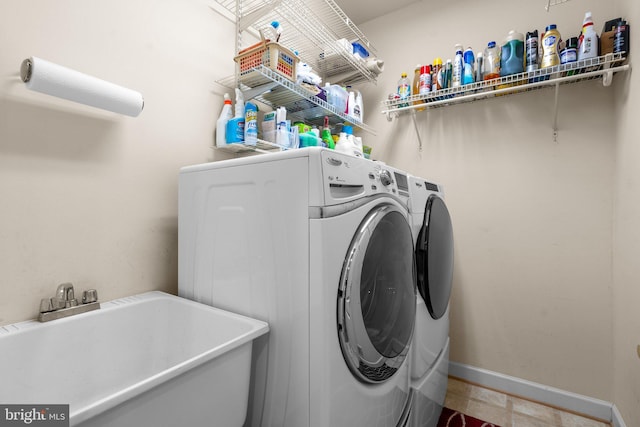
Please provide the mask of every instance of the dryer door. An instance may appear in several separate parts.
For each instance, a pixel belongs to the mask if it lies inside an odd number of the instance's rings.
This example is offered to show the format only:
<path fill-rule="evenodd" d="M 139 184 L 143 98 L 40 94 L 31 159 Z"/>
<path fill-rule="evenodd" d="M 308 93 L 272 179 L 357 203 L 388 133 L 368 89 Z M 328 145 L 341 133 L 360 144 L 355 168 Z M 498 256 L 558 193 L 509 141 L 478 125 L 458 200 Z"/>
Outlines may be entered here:
<path fill-rule="evenodd" d="M 450 298 L 453 272 L 453 235 L 451 219 L 447 208 L 442 198 L 432 194 L 427 201 L 423 223 L 417 239 L 416 248 L 417 283 L 418 289 L 427 306 L 431 316 L 436 320 L 445 314 Z"/>
<path fill-rule="evenodd" d="M 395 205 L 381 204 L 370 211 L 359 227 L 352 241 L 343 266 L 338 295 L 338 331 L 341 348 L 346 361 L 353 374 L 360 380 L 367 383 L 379 383 L 387 380 L 399 369 L 405 359 L 411 342 L 415 320 L 416 298 L 416 282 L 412 235 L 405 213 Z"/>

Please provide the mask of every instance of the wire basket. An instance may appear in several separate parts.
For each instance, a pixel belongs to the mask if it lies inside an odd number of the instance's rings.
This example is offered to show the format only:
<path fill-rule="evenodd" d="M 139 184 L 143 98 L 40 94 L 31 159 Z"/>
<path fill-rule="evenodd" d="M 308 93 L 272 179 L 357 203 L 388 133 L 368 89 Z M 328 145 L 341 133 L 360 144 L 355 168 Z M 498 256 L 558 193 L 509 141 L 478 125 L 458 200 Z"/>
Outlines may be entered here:
<path fill-rule="evenodd" d="M 264 41 L 241 51 L 234 59 L 239 65 L 240 69 L 239 76 L 239 81 L 250 87 L 254 87 L 269 82 L 268 78 L 261 74 L 257 68 L 263 66 L 275 71 L 289 80 L 295 82 L 296 80 L 296 70 L 299 59 L 295 54 L 288 49 L 275 42 Z"/>

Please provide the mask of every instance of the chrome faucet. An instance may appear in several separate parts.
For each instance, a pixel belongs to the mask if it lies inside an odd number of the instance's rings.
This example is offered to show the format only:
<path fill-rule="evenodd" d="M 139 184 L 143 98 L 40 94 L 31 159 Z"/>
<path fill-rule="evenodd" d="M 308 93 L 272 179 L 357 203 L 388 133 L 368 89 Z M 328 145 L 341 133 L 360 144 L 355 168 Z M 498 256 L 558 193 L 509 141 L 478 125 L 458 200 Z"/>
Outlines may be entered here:
<path fill-rule="evenodd" d="M 38 318 L 39 322 L 44 322 L 90 311 L 101 308 L 98 302 L 97 292 L 94 288 L 83 292 L 82 301 L 80 305 L 75 297 L 73 284 L 69 283 L 63 283 L 58 286 L 54 297 L 42 299 L 40 303 L 40 312 Z"/>

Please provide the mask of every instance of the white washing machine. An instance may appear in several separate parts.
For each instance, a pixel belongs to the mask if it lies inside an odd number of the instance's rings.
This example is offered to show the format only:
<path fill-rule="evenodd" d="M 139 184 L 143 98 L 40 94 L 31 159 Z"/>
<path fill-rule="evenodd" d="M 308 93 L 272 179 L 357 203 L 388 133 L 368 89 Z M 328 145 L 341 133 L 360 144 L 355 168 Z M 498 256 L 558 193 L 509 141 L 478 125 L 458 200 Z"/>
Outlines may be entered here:
<path fill-rule="evenodd" d="M 410 212 L 415 249 L 418 294 L 416 310 L 416 322 L 411 354 L 411 387 L 413 395 L 413 406 L 411 420 L 411 427 L 436 427 L 445 399 L 448 380 L 449 348 L 449 302 L 451 291 L 453 271 L 453 233 L 451 219 L 444 200 L 444 193 L 441 186 L 421 178 L 409 176 Z"/>
<path fill-rule="evenodd" d="M 246 426 L 335 427 L 392 427 L 408 425 L 411 406 L 409 353 L 415 321 L 416 292 L 413 245 L 408 209 L 408 175 L 382 164 L 316 147 L 186 167 L 181 170 L 179 180 L 179 295 L 269 322 L 270 334 L 254 343 L 249 409 Z"/>

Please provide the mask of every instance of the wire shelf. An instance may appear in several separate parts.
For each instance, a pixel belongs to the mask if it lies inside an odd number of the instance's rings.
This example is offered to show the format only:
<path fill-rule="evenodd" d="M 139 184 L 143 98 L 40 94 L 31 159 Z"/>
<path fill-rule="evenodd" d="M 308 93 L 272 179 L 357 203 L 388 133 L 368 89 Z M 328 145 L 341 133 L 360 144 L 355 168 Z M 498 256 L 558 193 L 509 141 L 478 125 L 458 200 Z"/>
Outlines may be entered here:
<path fill-rule="evenodd" d="M 375 82 L 378 76 L 367 68 L 365 61 L 356 57 L 350 51 L 341 48 L 337 41 L 343 39 L 353 42 L 357 41 L 374 56 L 377 50 L 366 37 L 333 0 L 214 0 L 217 4 L 237 18 L 241 31 L 250 28 L 257 31 L 267 29 L 272 21 L 279 21 L 283 29 L 279 43 L 297 53 L 300 59 L 308 64 L 326 79 L 350 71 L 357 71 L 363 81 Z"/>
<path fill-rule="evenodd" d="M 607 74 L 625 70 L 630 66 L 621 64 L 626 60 L 623 52 L 556 66 L 533 71 L 516 74 L 500 78 L 437 91 L 421 95 L 413 95 L 404 100 L 395 99 L 382 101 L 384 114 L 401 114 L 410 112 L 414 110 L 422 110 L 442 107 L 505 95 L 517 94 L 557 85 L 601 78 L 606 78 Z"/>
<path fill-rule="evenodd" d="M 287 113 L 303 121 L 319 127 L 324 124 L 324 117 L 328 116 L 331 125 L 349 123 L 357 130 L 361 130 L 375 136 L 375 130 L 364 123 L 353 118 L 340 111 L 302 86 L 294 83 L 278 73 L 262 65 L 255 68 L 256 73 L 252 73 L 250 80 L 240 82 L 240 89 L 250 95 L 244 97 L 254 99 L 274 109 L 283 106 L 287 109 Z M 236 81 L 229 77 L 217 82 L 232 89 Z"/>
<path fill-rule="evenodd" d="M 217 147 L 213 147 L 221 150 L 238 154 L 245 153 L 267 153 L 276 152 L 289 149 L 288 148 L 266 141 L 258 139 L 256 145 L 247 145 L 244 143 L 230 143 L 223 146 Z"/>
<path fill-rule="evenodd" d="M 552 6 L 556 6 L 567 2 L 571 0 L 547 0 L 547 4 L 545 7 L 546 11 L 548 12 Z"/>

